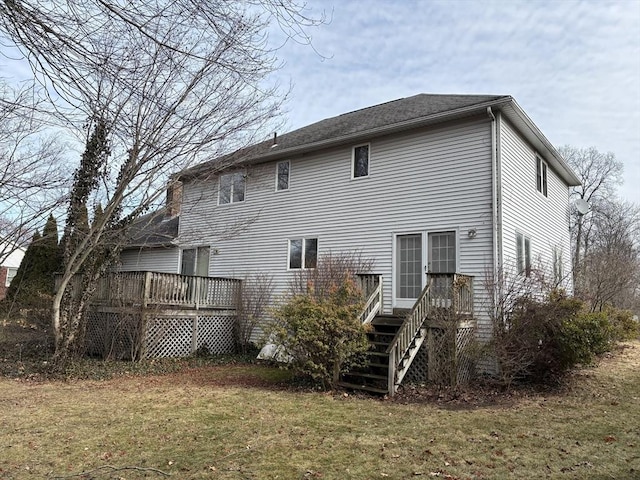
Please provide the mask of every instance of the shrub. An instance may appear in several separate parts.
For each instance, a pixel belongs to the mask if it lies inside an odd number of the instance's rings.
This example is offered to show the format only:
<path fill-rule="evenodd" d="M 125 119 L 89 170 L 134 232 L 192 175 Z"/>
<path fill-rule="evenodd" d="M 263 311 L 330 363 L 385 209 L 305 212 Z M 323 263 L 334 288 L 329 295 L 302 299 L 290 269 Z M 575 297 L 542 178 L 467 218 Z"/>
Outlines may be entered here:
<path fill-rule="evenodd" d="M 558 341 L 561 354 L 565 368 L 570 368 L 580 363 L 585 364 L 592 363 L 595 355 L 600 355 L 609 350 L 614 341 L 614 330 L 608 316 L 605 312 L 583 312 L 563 320 Z"/>
<path fill-rule="evenodd" d="M 315 295 L 313 285 L 309 285 L 308 294 L 296 293 L 285 303 L 273 311 L 274 320 L 271 331 L 272 336 L 282 347 L 291 360 L 288 365 L 300 374 L 306 375 L 321 383 L 324 388 L 333 388 L 338 380 L 340 373 L 356 363 L 358 357 L 368 349 L 366 327 L 361 324 L 359 316 L 363 307 L 362 294 L 351 275 L 347 272 L 340 283 L 335 283 L 323 290 L 321 295 Z"/>
<path fill-rule="evenodd" d="M 623 341 L 637 339 L 640 335 L 640 323 L 633 318 L 633 313 L 628 310 L 623 310 L 612 308 L 605 310 L 608 316 L 612 326 L 614 338 L 615 341 Z"/>
<path fill-rule="evenodd" d="M 519 298 L 514 304 L 514 308 L 502 323 L 496 322 L 492 344 L 500 369 L 501 379 L 507 385 L 514 381 L 523 380 L 535 382 L 546 382 L 557 379 L 576 365 L 592 363 L 595 357 L 608 351 L 617 341 L 637 335 L 637 325 L 630 313 L 618 310 L 611 310 L 599 312 L 588 312 L 583 302 L 574 298 L 569 298 L 561 292 L 552 292 L 547 301 L 538 301 L 528 297 Z"/>
<path fill-rule="evenodd" d="M 264 321 L 267 308 L 271 301 L 273 295 L 274 287 L 273 277 L 266 273 L 260 272 L 245 277 L 243 283 L 243 287 L 237 320 L 234 326 L 234 334 L 237 351 L 244 354 L 251 352 L 255 347 L 252 342 L 256 330 Z"/>

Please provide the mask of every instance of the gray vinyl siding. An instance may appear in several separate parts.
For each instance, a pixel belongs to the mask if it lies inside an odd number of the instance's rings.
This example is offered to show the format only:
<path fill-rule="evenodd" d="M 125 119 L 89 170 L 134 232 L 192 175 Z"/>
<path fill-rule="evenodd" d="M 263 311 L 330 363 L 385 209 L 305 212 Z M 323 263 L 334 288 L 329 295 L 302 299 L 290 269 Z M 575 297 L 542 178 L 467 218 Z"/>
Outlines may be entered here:
<path fill-rule="evenodd" d="M 179 250 L 176 246 L 171 248 L 154 248 L 132 249 L 123 251 L 120 256 L 120 260 L 119 271 L 149 271 L 165 273 L 179 273 Z"/>
<path fill-rule="evenodd" d="M 368 139 L 356 143 L 290 158 L 290 190 L 275 192 L 276 161 L 247 168 L 245 202 L 217 206 L 217 178 L 189 182 L 184 185 L 180 230 L 182 246 L 211 244 L 210 275 L 243 278 L 251 272 L 268 272 L 273 275 L 278 293 L 284 293 L 294 272 L 288 271 L 288 239 L 318 238 L 318 255 L 357 250 L 364 256 L 375 258 L 374 273 L 383 274 L 385 311 L 391 311 L 394 234 L 456 230 L 458 244 L 458 272 L 476 276 L 477 308 L 483 307 L 481 278 L 492 264 L 492 232 L 491 141 L 489 120 L 484 118 L 418 130 L 400 135 Z M 370 143 L 369 177 L 352 179 L 352 146 Z M 466 233 L 472 228 L 477 230 L 477 236 L 471 240 Z"/>
<path fill-rule="evenodd" d="M 547 171 L 548 193 L 547 197 L 538 192 L 536 184 L 536 152 L 507 121 L 501 118 L 500 123 L 502 216 L 502 240 L 504 269 L 508 272 L 515 270 L 516 256 L 516 231 L 531 238 L 531 260 L 533 268 L 540 268 L 544 270 L 546 279 L 553 279 L 553 260 L 552 253 L 554 247 L 561 250 L 566 280 L 564 286 L 571 292 L 570 247 L 568 205 L 569 187 L 549 166 Z"/>

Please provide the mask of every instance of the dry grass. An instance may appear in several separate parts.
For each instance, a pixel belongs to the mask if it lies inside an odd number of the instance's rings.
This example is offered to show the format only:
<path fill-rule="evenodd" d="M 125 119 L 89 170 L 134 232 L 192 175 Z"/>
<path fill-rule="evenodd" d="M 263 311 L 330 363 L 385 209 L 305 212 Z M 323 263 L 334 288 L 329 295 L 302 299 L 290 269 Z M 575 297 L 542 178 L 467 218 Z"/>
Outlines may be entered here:
<path fill-rule="evenodd" d="M 322 478 L 326 479 L 421 478 L 478 479 L 523 478 L 604 479 L 640 478 L 640 342 L 634 342 L 602 361 L 599 367 L 578 372 L 571 387 L 561 394 L 519 394 L 484 402 L 484 406 L 454 402 L 436 403 L 415 398 L 393 401 L 296 390 L 282 387 L 283 372 L 266 367 L 244 366 L 203 367 L 165 376 L 130 376 L 104 381 L 46 382 L 0 379 L 0 478 L 64 478 L 105 479 L 170 478 L 271 479 Z"/>

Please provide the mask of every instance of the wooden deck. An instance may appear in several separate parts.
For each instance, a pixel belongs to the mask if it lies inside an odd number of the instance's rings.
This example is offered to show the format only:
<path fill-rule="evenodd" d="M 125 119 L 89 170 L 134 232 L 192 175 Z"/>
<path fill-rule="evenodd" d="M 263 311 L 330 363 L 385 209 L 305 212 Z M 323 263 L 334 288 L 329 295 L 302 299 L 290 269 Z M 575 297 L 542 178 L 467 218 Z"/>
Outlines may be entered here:
<path fill-rule="evenodd" d="M 237 279 L 214 277 L 203 277 L 153 272 L 120 272 L 107 275 L 99 279 L 97 287 L 92 299 L 92 304 L 97 305 L 116 307 L 132 306 L 143 307 L 162 307 L 178 309 L 236 309 L 240 300 L 242 281 Z M 71 292 L 73 296 L 79 295 L 82 280 L 80 276 L 75 276 L 70 283 Z M 56 290 L 59 285 L 59 278 L 56 278 Z"/>
<path fill-rule="evenodd" d="M 238 279 L 190 276 L 152 272 L 119 272 L 107 275 L 99 280 L 88 314 L 86 336 L 86 349 L 88 354 L 105 358 L 134 359 L 157 357 L 176 357 L 190 355 L 204 348 L 211 353 L 231 353 L 235 347 L 234 329 L 243 283 Z M 79 297 L 83 279 L 78 275 L 71 281 L 69 286 L 72 296 Z M 60 283 L 56 277 L 56 290 Z"/>

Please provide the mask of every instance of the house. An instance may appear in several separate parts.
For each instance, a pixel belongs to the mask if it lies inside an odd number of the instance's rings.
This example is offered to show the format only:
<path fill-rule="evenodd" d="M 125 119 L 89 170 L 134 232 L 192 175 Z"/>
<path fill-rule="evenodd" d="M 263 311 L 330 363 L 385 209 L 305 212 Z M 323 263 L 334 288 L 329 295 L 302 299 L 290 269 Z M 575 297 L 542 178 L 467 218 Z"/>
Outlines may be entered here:
<path fill-rule="evenodd" d="M 458 274 L 469 287 L 476 336 L 488 340 L 492 329 L 488 313 L 492 293 L 487 285 L 498 271 L 525 278 L 535 271 L 570 290 L 570 245 L 568 215 L 569 188 L 580 183 L 558 152 L 510 95 L 443 95 L 419 94 L 329 118 L 179 173 L 182 197 L 178 230 L 179 258 L 171 257 L 174 273 L 198 273 L 210 276 L 244 278 L 247 274 L 265 272 L 273 276 L 277 293 L 286 291 L 289 279 L 300 269 L 313 268 L 319 255 L 355 251 L 375 260 L 374 273 L 382 277 L 380 315 L 390 316 L 413 307 L 432 277 L 448 276 L 450 286 Z M 424 317 L 410 328 L 421 329 Z M 130 268 L 129 260 L 123 257 L 123 268 Z"/>
<path fill-rule="evenodd" d="M 179 189 L 169 188 L 167 194 L 167 200 L 164 207 L 138 218 L 131 228 L 120 258 L 119 271 L 151 271 L 165 273 L 180 273 L 179 262 L 181 257 L 177 239 L 178 235 L 179 215 L 179 205 L 174 197 L 179 195 Z"/>
<path fill-rule="evenodd" d="M 6 295 L 6 292 L 17 272 L 21 262 L 25 254 L 25 248 L 19 247 L 11 247 L 6 244 L 0 244 L 0 300 L 4 299 Z"/>

